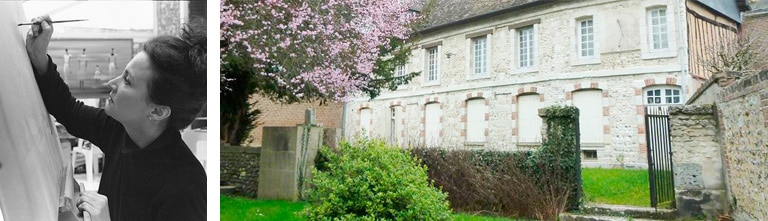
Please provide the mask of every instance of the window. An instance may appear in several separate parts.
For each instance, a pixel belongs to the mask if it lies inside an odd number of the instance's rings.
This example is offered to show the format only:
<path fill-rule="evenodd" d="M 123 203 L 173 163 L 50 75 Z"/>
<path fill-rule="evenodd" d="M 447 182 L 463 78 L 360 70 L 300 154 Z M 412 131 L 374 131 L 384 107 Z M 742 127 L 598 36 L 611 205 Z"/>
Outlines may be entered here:
<path fill-rule="evenodd" d="M 427 77 L 426 81 L 429 82 L 434 82 L 438 81 L 439 77 L 439 56 L 438 47 L 432 47 L 426 49 L 427 55 L 427 63 L 426 61 L 427 67 Z"/>
<path fill-rule="evenodd" d="M 488 41 L 487 36 L 477 37 L 472 39 L 472 45 L 471 50 L 473 55 L 472 58 L 472 67 L 473 71 L 472 72 L 474 76 L 480 76 L 487 75 L 488 57 Z"/>
<path fill-rule="evenodd" d="M 362 108 L 364 109 L 360 109 L 360 120 L 361 136 L 369 138 L 371 134 L 371 109 L 369 108 Z"/>
<path fill-rule="evenodd" d="M 473 99 L 467 100 L 466 111 L 466 142 L 485 142 L 486 140 L 485 134 L 486 124 L 485 116 L 487 112 L 487 107 L 484 99 Z"/>
<path fill-rule="evenodd" d="M 573 92 L 573 105 L 579 109 L 579 122 L 581 138 L 581 143 L 599 144 L 603 144 L 603 115 L 602 92 L 601 90 L 583 90 L 579 91 Z"/>
<path fill-rule="evenodd" d="M 578 31 L 577 29 L 578 37 L 578 50 L 580 58 L 590 58 L 594 57 L 595 53 L 594 27 L 593 19 L 592 18 L 589 18 L 578 21 Z"/>
<path fill-rule="evenodd" d="M 440 116 L 442 115 L 442 111 L 440 108 L 440 104 L 435 102 L 426 104 L 425 113 L 425 145 L 428 147 L 437 147 L 440 143 Z"/>
<path fill-rule="evenodd" d="M 651 46 L 652 51 L 665 50 L 669 48 L 669 44 L 668 35 L 667 25 L 666 8 L 657 8 L 651 9 L 648 13 L 649 39 Z"/>
<path fill-rule="evenodd" d="M 521 28 L 518 30 L 519 60 L 519 67 L 524 68 L 534 67 L 534 52 L 535 48 L 534 41 L 534 30 L 533 25 Z"/>
<path fill-rule="evenodd" d="M 395 68 L 395 77 L 397 77 L 404 76 L 405 74 L 405 65 L 397 65 Z"/>
<path fill-rule="evenodd" d="M 538 114 L 538 110 L 541 106 L 540 98 L 539 94 L 530 94 L 526 95 L 518 96 L 517 104 L 518 118 L 517 117 L 518 139 L 518 143 L 541 143 L 541 132 L 542 120 Z"/>
<path fill-rule="evenodd" d="M 681 104 L 681 100 L 680 89 L 675 87 L 676 88 L 670 87 L 654 87 L 656 88 L 645 89 L 645 104 L 652 105 L 678 104 Z"/>
<path fill-rule="evenodd" d="M 390 110 L 391 111 L 390 116 L 390 130 L 389 139 L 391 143 L 394 143 L 396 140 L 397 122 L 396 107 L 391 107 Z"/>
<path fill-rule="evenodd" d="M 598 159 L 597 156 L 597 150 L 581 150 L 582 160 L 585 160 L 594 161 Z"/>

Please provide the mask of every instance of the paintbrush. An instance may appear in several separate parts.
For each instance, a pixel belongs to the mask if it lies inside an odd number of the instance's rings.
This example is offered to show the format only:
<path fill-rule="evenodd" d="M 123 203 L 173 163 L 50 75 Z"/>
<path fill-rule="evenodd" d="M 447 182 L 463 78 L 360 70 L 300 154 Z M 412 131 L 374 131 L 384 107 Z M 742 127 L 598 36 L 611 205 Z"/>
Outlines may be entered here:
<path fill-rule="evenodd" d="M 74 22 L 83 21 L 87 21 L 87 19 L 77 19 L 75 20 L 65 20 L 53 21 L 50 23 L 59 23 Z M 40 23 L 41 22 L 38 22 L 34 23 L 26 23 L 18 24 L 18 26 L 27 25 L 39 25 Z"/>

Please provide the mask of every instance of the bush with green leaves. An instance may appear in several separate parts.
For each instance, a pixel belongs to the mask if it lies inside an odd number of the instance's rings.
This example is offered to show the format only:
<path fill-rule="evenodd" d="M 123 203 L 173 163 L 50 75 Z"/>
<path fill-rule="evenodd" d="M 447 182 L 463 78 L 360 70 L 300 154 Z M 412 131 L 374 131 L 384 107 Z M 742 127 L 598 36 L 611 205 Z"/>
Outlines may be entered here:
<path fill-rule="evenodd" d="M 395 147 L 387 146 L 381 141 L 362 140 L 352 144 L 343 141 L 335 151 L 323 146 L 320 155 L 324 157 L 322 165 L 323 170 L 313 170 L 312 188 L 309 190 L 308 197 L 310 204 L 307 209 L 309 220 L 446 220 L 450 218 L 451 211 L 445 193 L 434 187 L 427 177 L 427 168 L 420 165 L 420 160 L 410 155 L 408 151 Z"/>

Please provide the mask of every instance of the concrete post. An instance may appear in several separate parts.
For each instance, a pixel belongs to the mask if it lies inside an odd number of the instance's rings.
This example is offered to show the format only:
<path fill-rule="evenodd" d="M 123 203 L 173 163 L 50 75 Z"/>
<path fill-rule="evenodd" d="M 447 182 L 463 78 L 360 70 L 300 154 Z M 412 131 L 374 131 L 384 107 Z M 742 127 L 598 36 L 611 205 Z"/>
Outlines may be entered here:
<path fill-rule="evenodd" d="M 306 124 L 298 125 L 295 127 L 265 127 L 263 130 L 263 137 L 260 161 L 258 199 L 269 199 L 288 200 L 295 201 L 303 198 L 304 190 L 308 183 L 311 177 L 311 169 L 314 164 L 314 160 L 318 150 L 322 144 L 323 132 L 323 128 L 313 124 L 314 110 L 308 110 L 306 116 Z"/>

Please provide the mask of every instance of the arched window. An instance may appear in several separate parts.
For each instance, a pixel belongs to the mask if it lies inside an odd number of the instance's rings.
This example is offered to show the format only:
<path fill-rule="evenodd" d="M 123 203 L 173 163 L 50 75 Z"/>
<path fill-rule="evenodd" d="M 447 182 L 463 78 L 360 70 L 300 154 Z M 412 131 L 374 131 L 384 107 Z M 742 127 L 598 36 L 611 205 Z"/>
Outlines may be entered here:
<path fill-rule="evenodd" d="M 602 92 L 601 90 L 582 90 L 573 92 L 573 105 L 579 109 L 579 121 L 581 144 L 593 144 L 600 145 L 604 142 L 603 133 L 603 115 Z"/>
<path fill-rule="evenodd" d="M 440 131 L 441 127 L 440 118 L 442 115 L 442 111 L 439 103 L 434 102 L 426 104 L 425 110 L 425 145 L 428 147 L 435 147 L 439 145 L 441 140 L 440 139 Z"/>
<path fill-rule="evenodd" d="M 667 85 L 662 85 L 660 86 L 651 86 L 644 89 L 644 104 L 649 105 L 658 105 L 681 104 L 682 102 L 681 92 L 679 86 Z"/>
<path fill-rule="evenodd" d="M 360 132 L 362 137 L 366 138 L 370 138 L 371 136 L 371 109 L 369 108 L 363 108 L 361 109 L 360 110 L 360 126 L 361 130 Z"/>
<path fill-rule="evenodd" d="M 541 133 L 542 119 L 538 115 L 538 109 L 541 108 L 541 103 L 539 94 L 528 94 L 524 95 L 518 96 L 517 101 L 518 121 L 517 119 L 518 137 L 518 143 L 541 143 Z"/>
<path fill-rule="evenodd" d="M 487 121 L 485 120 L 485 116 L 487 112 L 487 107 L 485 104 L 485 100 L 481 98 L 476 98 L 474 99 L 467 100 L 466 111 L 466 142 L 472 142 L 477 143 L 486 141 L 485 131 L 487 127 Z"/>

